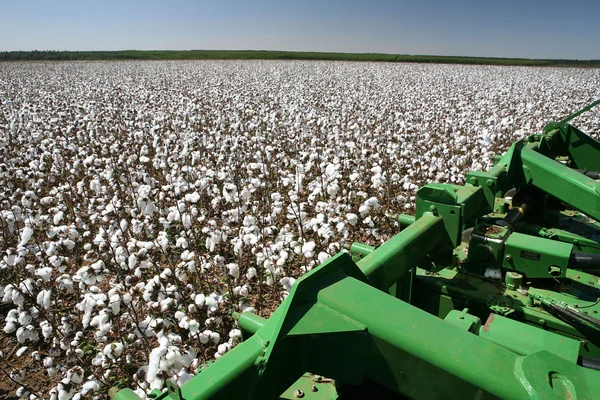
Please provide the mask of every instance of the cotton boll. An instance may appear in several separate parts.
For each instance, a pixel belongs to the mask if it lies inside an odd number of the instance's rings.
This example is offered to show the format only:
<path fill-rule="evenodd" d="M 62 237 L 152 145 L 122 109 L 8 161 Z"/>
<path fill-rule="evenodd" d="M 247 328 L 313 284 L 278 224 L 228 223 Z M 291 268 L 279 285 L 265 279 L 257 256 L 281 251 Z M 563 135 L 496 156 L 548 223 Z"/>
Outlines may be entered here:
<path fill-rule="evenodd" d="M 78 366 L 71 368 L 67 373 L 67 377 L 72 383 L 76 384 L 80 384 L 83 380 L 84 375 L 84 371 L 82 367 Z"/>
<path fill-rule="evenodd" d="M 241 338 L 242 336 L 241 330 L 234 328 L 229 332 L 229 336 L 231 340 L 232 339 L 236 340 Z"/>
<path fill-rule="evenodd" d="M 320 264 L 324 263 L 326 261 L 331 257 L 327 252 L 320 252 L 318 255 L 318 259 Z"/>
<path fill-rule="evenodd" d="M 217 350 L 220 355 L 222 355 L 226 353 L 231 347 L 232 346 L 228 343 L 223 343 L 218 346 L 218 350 Z"/>
<path fill-rule="evenodd" d="M 19 324 L 23 326 L 29 325 L 31 323 L 32 319 L 31 315 L 27 312 L 21 312 L 18 319 Z"/>
<path fill-rule="evenodd" d="M 87 382 L 82 385 L 80 393 L 84 396 L 88 394 L 87 393 L 91 391 L 93 392 L 97 392 L 100 388 L 100 386 L 97 382 L 92 380 Z"/>
<path fill-rule="evenodd" d="M 496 280 L 500 280 L 502 278 L 502 274 L 500 269 L 492 268 L 486 268 L 484 273 L 484 277 L 487 278 Z"/>
<path fill-rule="evenodd" d="M 255 277 L 257 273 L 256 269 L 253 267 L 249 267 L 246 273 L 246 278 L 249 280 Z"/>
<path fill-rule="evenodd" d="M 23 231 L 21 235 L 21 239 L 20 246 L 23 246 L 27 244 L 33 235 L 33 229 L 27 226 L 23 229 Z"/>
<path fill-rule="evenodd" d="M 294 284 L 296 280 L 294 278 L 290 277 L 285 277 L 280 280 L 280 281 L 285 291 L 289 292 Z"/>
<path fill-rule="evenodd" d="M 197 294 L 194 299 L 195 304 L 199 307 L 203 307 L 205 303 L 205 300 L 206 298 L 204 294 Z"/>
<path fill-rule="evenodd" d="M 62 220 L 64 216 L 64 212 L 62 211 L 60 211 L 54 215 L 53 219 L 54 225 L 59 225 Z"/>
<path fill-rule="evenodd" d="M 357 215 L 352 213 L 348 213 L 347 215 L 346 213 L 346 218 L 349 223 L 353 226 L 357 225 L 358 219 Z"/>
<path fill-rule="evenodd" d="M 42 331 L 42 335 L 45 339 L 49 339 L 52 335 L 53 329 L 51 324 L 47 321 L 43 321 L 39 323 Z"/>
<path fill-rule="evenodd" d="M 9 334 L 15 331 L 18 327 L 16 322 L 14 321 L 7 321 L 3 329 L 3 331 L 7 334 Z"/>
<path fill-rule="evenodd" d="M 313 241 L 309 241 L 309 242 L 304 243 L 302 247 L 302 251 L 303 255 L 307 258 L 312 258 L 314 254 L 313 251 L 315 249 L 316 245 Z"/>
<path fill-rule="evenodd" d="M 210 339 L 210 335 L 211 331 L 203 331 L 199 336 L 199 337 L 201 344 L 206 344 L 208 343 Z"/>
<path fill-rule="evenodd" d="M 211 341 L 215 344 L 218 344 L 220 340 L 220 336 L 219 333 L 215 332 L 211 332 L 209 336 Z"/>
<path fill-rule="evenodd" d="M 234 263 L 230 263 L 232 264 L 227 264 L 226 266 L 228 270 L 229 275 L 233 276 L 235 279 L 239 279 L 239 276 L 240 272 L 238 264 Z"/>

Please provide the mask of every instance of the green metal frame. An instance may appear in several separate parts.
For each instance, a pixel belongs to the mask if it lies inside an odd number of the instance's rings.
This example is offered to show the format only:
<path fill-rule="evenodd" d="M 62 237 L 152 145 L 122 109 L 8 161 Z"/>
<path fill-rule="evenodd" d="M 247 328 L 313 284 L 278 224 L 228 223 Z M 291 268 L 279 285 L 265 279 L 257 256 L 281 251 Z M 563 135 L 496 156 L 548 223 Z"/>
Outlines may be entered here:
<path fill-rule="evenodd" d="M 514 144 L 489 172 L 469 172 L 466 185 L 429 184 L 418 190 L 416 216 L 399 215 L 400 232 L 378 248 L 358 243 L 298 279 L 288 296 L 268 320 L 251 313 L 236 314 L 246 339 L 212 364 L 202 367 L 197 375 L 181 388 L 170 380 L 165 391 L 153 391 L 149 397 L 159 400 L 192 400 L 214 398 L 237 398 L 260 399 L 276 398 L 337 399 L 348 391 L 378 398 L 393 394 L 416 399 L 506 398 L 515 399 L 600 399 L 600 370 L 589 367 L 582 359 L 600 357 L 600 325 L 595 324 L 600 311 L 600 281 L 594 271 L 585 271 L 573 264 L 574 252 L 600 254 L 600 188 L 596 181 L 574 169 L 600 171 L 600 144 L 566 122 L 570 119 L 548 125 L 543 134 L 530 136 Z M 514 204 L 502 194 L 513 188 L 534 193 L 534 206 Z M 111 393 L 116 400 L 138 400 L 134 392 L 128 389 Z M 497 269 L 502 278 L 486 276 L 485 269 Z"/>

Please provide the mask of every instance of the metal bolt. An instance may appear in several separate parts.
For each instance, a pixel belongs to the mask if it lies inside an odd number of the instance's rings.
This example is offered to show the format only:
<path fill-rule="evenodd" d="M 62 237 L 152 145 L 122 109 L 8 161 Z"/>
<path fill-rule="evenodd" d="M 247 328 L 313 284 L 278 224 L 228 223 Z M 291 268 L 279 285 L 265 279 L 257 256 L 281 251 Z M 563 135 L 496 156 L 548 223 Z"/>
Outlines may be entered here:
<path fill-rule="evenodd" d="M 297 389 L 294 393 L 294 396 L 297 398 L 303 398 L 305 394 L 304 393 L 301 389 Z"/>
<path fill-rule="evenodd" d="M 509 253 L 506 257 L 506 261 L 510 262 L 512 259 L 512 257 Z"/>
<path fill-rule="evenodd" d="M 486 182 L 486 184 L 488 187 L 492 187 L 494 182 L 490 179 L 489 178 Z"/>
<path fill-rule="evenodd" d="M 318 389 L 314 384 L 311 388 L 312 393 L 313 392 L 317 392 L 318 390 Z"/>

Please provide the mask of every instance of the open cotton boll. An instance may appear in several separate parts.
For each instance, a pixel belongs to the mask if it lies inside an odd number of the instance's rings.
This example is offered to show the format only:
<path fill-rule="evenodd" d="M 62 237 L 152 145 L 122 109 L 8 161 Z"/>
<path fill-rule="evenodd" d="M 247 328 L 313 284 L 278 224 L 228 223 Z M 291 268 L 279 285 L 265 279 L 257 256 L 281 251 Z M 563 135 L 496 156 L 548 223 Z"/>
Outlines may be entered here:
<path fill-rule="evenodd" d="M 206 298 L 204 294 L 197 294 L 194 299 L 195 304 L 199 307 L 203 307 L 205 303 L 205 300 Z"/>
<path fill-rule="evenodd" d="M 226 265 L 227 271 L 228 269 L 228 274 L 232 276 L 236 279 L 239 279 L 240 270 L 238 264 L 234 263 L 231 263 Z"/>
<path fill-rule="evenodd" d="M 328 260 L 331 256 L 326 252 L 323 252 L 323 251 L 319 253 L 318 256 L 319 263 L 321 264 Z"/>
<path fill-rule="evenodd" d="M 502 278 L 502 274 L 500 269 L 492 268 L 486 268 L 483 276 L 490 279 L 499 280 Z"/>
<path fill-rule="evenodd" d="M 33 235 L 34 232 L 33 229 L 28 226 L 25 226 L 21 235 L 21 241 L 19 245 L 21 246 L 25 246 L 29 241 Z"/>
<path fill-rule="evenodd" d="M 304 243 L 302 247 L 302 251 L 303 255 L 307 258 L 312 258 L 314 254 L 313 252 L 316 246 L 315 242 L 311 241 Z"/>
<path fill-rule="evenodd" d="M 19 324 L 23 326 L 29 325 L 30 324 L 32 320 L 32 315 L 27 312 L 21 312 L 19 315 L 18 320 Z"/>
<path fill-rule="evenodd" d="M 231 347 L 232 346 L 228 343 L 222 343 L 224 344 L 220 344 L 217 349 L 218 353 L 221 355 L 225 354 Z"/>
<path fill-rule="evenodd" d="M 54 215 L 53 219 L 54 225 L 59 225 L 62 220 L 64 216 L 64 212 L 62 211 L 60 211 Z"/>
<path fill-rule="evenodd" d="M 294 279 L 296 278 L 289 277 L 285 277 L 281 279 L 280 282 L 285 290 L 289 292 L 294 284 L 296 280 Z"/>
<path fill-rule="evenodd" d="M 83 384 L 81 388 L 81 392 L 80 393 L 84 396 L 91 391 L 93 392 L 97 392 L 100 388 L 100 386 L 94 379 Z"/>
<path fill-rule="evenodd" d="M 249 280 L 255 277 L 257 273 L 256 269 L 253 267 L 249 267 L 246 273 L 246 278 Z"/>
<path fill-rule="evenodd" d="M 215 344 L 218 344 L 220 341 L 220 334 L 216 332 L 211 332 L 209 336 L 211 341 Z"/>

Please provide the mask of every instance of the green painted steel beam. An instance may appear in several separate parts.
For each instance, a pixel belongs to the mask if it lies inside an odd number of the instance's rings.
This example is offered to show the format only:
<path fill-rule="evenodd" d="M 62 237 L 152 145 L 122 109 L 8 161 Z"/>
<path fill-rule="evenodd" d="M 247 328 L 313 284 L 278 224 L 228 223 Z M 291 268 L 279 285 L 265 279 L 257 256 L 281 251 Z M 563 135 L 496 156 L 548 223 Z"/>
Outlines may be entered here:
<path fill-rule="evenodd" d="M 524 182 L 532 185 L 548 193 L 573 207 L 597 220 L 600 220 L 600 187 L 595 180 L 573 170 L 547 157 L 528 147 L 521 147 L 518 151 L 522 161 L 521 172 Z"/>
<path fill-rule="evenodd" d="M 420 261 L 442 241 L 447 240 L 447 235 L 442 218 L 426 214 L 398 234 L 393 237 L 357 263 L 362 272 L 368 277 L 375 287 L 386 290 L 395 283 L 413 267 L 417 265 Z"/>

